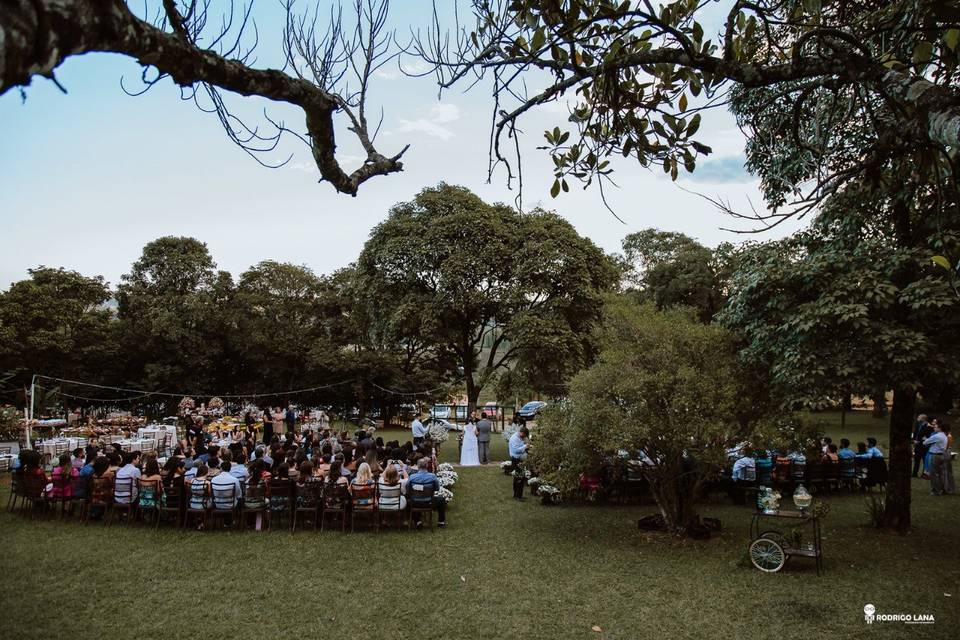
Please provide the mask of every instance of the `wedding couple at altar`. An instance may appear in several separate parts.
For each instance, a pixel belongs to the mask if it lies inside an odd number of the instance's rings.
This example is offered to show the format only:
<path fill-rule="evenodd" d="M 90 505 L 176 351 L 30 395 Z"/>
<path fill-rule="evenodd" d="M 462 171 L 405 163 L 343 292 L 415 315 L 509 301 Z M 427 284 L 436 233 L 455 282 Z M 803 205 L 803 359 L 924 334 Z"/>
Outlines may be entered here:
<path fill-rule="evenodd" d="M 485 412 L 481 414 L 481 418 L 475 425 L 471 422 L 465 425 L 461 448 L 460 465 L 465 466 L 476 466 L 489 463 L 489 449 L 492 424 Z"/>

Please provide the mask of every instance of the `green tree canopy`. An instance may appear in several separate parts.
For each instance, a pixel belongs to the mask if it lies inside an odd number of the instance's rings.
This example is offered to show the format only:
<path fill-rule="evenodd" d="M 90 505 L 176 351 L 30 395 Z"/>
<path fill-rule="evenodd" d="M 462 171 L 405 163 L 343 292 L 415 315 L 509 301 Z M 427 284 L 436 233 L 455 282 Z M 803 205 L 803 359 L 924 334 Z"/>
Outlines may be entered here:
<path fill-rule="evenodd" d="M 127 366 L 126 379 L 149 389 L 177 392 L 204 392 L 208 389 L 230 389 L 230 370 L 223 359 L 230 304 L 233 293 L 232 279 L 227 272 L 218 272 L 205 244 L 192 238 L 163 237 L 146 245 L 141 257 L 123 277 L 118 289 L 120 332 Z"/>
<path fill-rule="evenodd" d="M 502 204 L 489 205 L 465 188 L 442 184 L 422 191 L 414 200 L 394 206 L 387 221 L 374 229 L 357 263 L 359 281 L 376 303 L 373 309 L 381 318 L 392 317 L 391 323 L 417 321 L 421 329 L 413 334 L 428 336 L 434 348 L 455 353 L 471 404 L 476 404 L 480 391 L 512 364 L 519 363 L 538 371 L 550 367 L 560 375 L 574 370 L 589 357 L 589 328 L 599 312 L 602 292 L 612 287 L 618 274 L 609 258 L 590 241 L 578 235 L 570 224 L 553 213 L 540 211 L 524 214 Z"/>
<path fill-rule="evenodd" d="M 735 343 L 732 334 L 722 327 L 700 323 L 686 310 L 657 311 L 651 303 L 641 304 L 627 295 L 608 299 L 598 336 L 600 349 L 596 363 L 572 378 L 568 401 L 542 419 L 533 447 L 538 472 L 568 490 L 576 486 L 578 473 L 598 473 L 603 465 L 614 464 L 623 449 L 635 457 L 639 451 L 656 464 L 643 468 L 653 493 L 670 529 L 680 534 L 697 521 L 696 497 L 703 482 L 725 464 L 725 446 L 752 433 L 737 420 L 738 387 Z"/>
<path fill-rule="evenodd" d="M 8 291 L 0 294 L 0 370 L 16 371 L 15 382 L 29 384 L 32 373 L 75 379 L 101 381 L 113 367 L 112 357 L 116 354 L 115 336 L 112 330 L 110 309 L 105 306 L 111 292 L 102 277 L 86 277 L 74 271 L 44 267 L 29 270 L 30 278 L 12 284 Z"/>
<path fill-rule="evenodd" d="M 702 245 L 685 234 L 652 229 L 629 234 L 623 241 L 624 256 L 628 267 L 625 277 L 627 285 L 635 288 L 642 299 L 652 301 L 661 309 L 676 306 L 685 306 L 694 308 L 702 321 L 709 322 L 724 304 L 724 284 L 721 278 L 722 268 L 712 250 Z"/>

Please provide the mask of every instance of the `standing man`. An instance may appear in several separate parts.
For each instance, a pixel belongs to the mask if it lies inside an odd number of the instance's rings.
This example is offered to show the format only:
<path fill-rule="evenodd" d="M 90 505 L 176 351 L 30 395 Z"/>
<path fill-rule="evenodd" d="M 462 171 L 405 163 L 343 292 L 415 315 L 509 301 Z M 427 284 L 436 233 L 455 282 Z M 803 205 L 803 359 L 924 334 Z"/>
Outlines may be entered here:
<path fill-rule="evenodd" d="M 293 403 L 289 403 L 285 415 L 285 421 L 286 425 L 287 433 L 293 433 L 295 429 L 296 419 L 296 413 L 292 404 Z"/>
<path fill-rule="evenodd" d="M 490 437 L 492 429 L 492 423 L 487 417 L 486 413 L 482 411 L 480 420 L 476 425 L 479 459 L 481 464 L 485 465 L 489 463 L 489 451 Z"/>
<path fill-rule="evenodd" d="M 529 446 L 526 442 L 529 432 L 525 425 L 510 437 L 509 443 L 509 453 L 514 470 L 513 485 L 514 500 L 523 501 L 523 488 L 526 482 L 525 478 L 517 473 L 523 461 L 527 459 L 529 450 Z"/>
<path fill-rule="evenodd" d="M 421 414 L 418 413 L 411 424 L 411 429 L 414 447 L 419 446 L 422 442 L 427 433 L 427 429 L 420 420 Z"/>
<path fill-rule="evenodd" d="M 918 477 L 920 466 L 922 463 L 925 476 L 928 472 L 926 457 L 928 449 L 922 442 L 933 434 L 933 428 L 929 425 L 927 414 L 920 414 L 917 419 L 913 435 L 914 447 L 913 477 Z"/>
<path fill-rule="evenodd" d="M 927 446 L 930 460 L 929 467 L 929 477 L 931 485 L 931 495 L 936 496 L 944 495 L 945 473 L 944 456 L 947 449 L 948 437 L 942 430 L 937 420 L 934 420 L 932 426 L 934 431 L 933 434 L 923 440 L 923 445 Z"/>

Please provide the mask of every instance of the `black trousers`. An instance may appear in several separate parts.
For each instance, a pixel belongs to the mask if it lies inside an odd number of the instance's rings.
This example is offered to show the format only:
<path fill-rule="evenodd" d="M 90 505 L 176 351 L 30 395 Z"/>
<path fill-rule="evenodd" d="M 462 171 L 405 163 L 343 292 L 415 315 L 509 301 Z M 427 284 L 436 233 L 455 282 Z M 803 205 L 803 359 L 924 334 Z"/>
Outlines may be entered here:
<path fill-rule="evenodd" d="M 423 438 L 421 437 L 413 437 L 413 442 L 414 446 L 418 446 L 423 442 Z"/>
<path fill-rule="evenodd" d="M 273 427 L 272 423 L 264 425 L 263 434 L 263 442 L 268 445 L 272 439 L 273 435 Z"/>
<path fill-rule="evenodd" d="M 526 477 L 514 475 L 513 480 L 513 498 L 521 498 L 523 495 L 523 490 L 526 483 Z M 522 461 L 517 458 L 511 458 L 514 469 L 520 468 Z"/>
<path fill-rule="evenodd" d="M 921 469 L 928 447 L 921 445 L 915 445 L 914 450 L 914 457 L 912 475 L 915 476 L 919 475 L 919 470 Z"/>

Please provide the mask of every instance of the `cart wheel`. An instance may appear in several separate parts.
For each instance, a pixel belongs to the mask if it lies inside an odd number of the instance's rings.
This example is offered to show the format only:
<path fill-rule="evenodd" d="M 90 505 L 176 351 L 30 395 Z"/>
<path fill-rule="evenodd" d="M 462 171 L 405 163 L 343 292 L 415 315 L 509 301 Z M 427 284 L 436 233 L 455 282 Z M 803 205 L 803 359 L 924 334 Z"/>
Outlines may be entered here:
<path fill-rule="evenodd" d="M 761 537 L 753 541 L 749 548 L 749 552 L 751 563 L 758 569 L 765 572 L 776 572 L 784 567 L 786 560 L 786 555 L 783 548 L 778 542 L 768 538 Z"/>
<path fill-rule="evenodd" d="M 782 534 L 779 531 L 772 530 L 763 532 L 759 536 L 759 538 L 771 540 L 775 542 L 783 548 L 788 547 L 786 540 Z"/>

